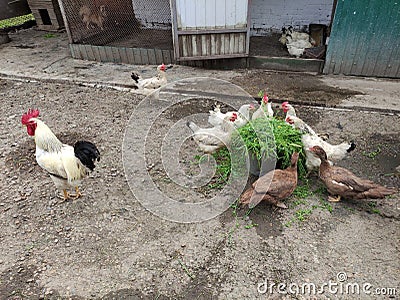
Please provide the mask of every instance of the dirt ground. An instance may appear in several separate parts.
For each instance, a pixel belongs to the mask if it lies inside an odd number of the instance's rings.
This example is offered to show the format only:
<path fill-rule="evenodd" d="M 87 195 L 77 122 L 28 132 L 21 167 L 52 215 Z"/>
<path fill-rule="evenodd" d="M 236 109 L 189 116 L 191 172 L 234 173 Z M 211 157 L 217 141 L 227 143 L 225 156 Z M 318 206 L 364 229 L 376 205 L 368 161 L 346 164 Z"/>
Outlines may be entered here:
<path fill-rule="evenodd" d="M 327 204 L 326 193 L 315 176 L 309 177 L 310 187 L 306 196 L 294 196 L 287 200 L 289 210 L 278 210 L 262 203 L 247 216 L 246 209 L 230 209 L 216 218 L 196 224 L 182 224 L 164 220 L 148 212 L 135 198 L 126 181 L 121 154 L 125 129 L 132 113 L 144 96 L 128 92 L 66 84 L 0 80 L 1 114 L 0 174 L 2 189 L 0 200 L 0 299 L 308 299 L 308 296 L 264 292 L 262 283 L 313 283 L 319 286 L 329 281 L 338 282 L 337 273 L 346 272 L 346 283 L 371 284 L 373 294 L 380 288 L 396 288 L 399 296 L 400 244 L 400 214 L 399 193 L 384 200 L 368 201 L 348 201 Z M 341 164 L 358 174 L 386 185 L 400 187 L 400 177 L 394 168 L 400 164 L 399 147 L 400 118 L 398 114 L 348 109 L 319 108 L 297 105 L 298 114 L 319 132 L 328 132 L 332 143 L 353 139 L 358 147 Z M 94 172 L 83 184 L 84 197 L 74 201 L 62 202 L 55 195 L 56 191 L 51 180 L 35 162 L 33 141 L 20 124 L 20 115 L 30 107 L 40 107 L 41 118 L 64 143 L 72 143 L 78 139 L 86 139 L 97 143 L 102 156 Z M 239 76 L 233 76 L 232 81 L 254 95 L 268 82 L 269 92 L 277 106 L 282 99 L 302 99 L 332 106 L 362 92 L 331 87 L 314 76 L 243 71 Z M 174 125 L 177 119 L 208 108 L 199 102 L 198 107 L 186 106 L 175 108 L 171 118 L 160 116 L 159 129 Z M 155 161 L 150 173 L 162 188 L 173 194 L 175 188 L 160 165 Z M 324 292 L 315 299 L 381 299 L 379 295 L 347 295 Z M 185 165 L 191 165 L 190 158 L 198 153 L 193 143 L 188 141 L 180 154 Z M 187 190 L 187 198 L 197 191 Z M 146 124 L 137 124 L 138 129 Z"/>

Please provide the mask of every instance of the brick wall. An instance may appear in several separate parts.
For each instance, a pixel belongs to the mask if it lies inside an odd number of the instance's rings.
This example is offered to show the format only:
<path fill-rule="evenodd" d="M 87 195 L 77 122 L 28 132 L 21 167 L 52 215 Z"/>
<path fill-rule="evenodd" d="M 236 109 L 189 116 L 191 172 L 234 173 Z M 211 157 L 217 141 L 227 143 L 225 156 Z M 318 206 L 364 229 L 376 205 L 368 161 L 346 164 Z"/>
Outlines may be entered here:
<path fill-rule="evenodd" d="M 283 26 L 292 25 L 296 29 L 300 29 L 312 23 L 329 25 L 331 17 L 332 8 L 333 4 L 333 0 L 269 0 L 252 0 L 251 7 L 251 29 L 252 35 L 264 35 L 272 31 L 280 31 Z"/>

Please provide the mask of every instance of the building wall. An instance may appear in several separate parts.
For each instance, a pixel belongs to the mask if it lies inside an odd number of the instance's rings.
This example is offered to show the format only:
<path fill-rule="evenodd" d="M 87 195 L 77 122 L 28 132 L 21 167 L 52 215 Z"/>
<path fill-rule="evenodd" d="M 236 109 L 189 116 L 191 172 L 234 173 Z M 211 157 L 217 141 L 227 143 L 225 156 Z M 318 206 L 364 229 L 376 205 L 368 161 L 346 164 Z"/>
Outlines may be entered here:
<path fill-rule="evenodd" d="M 297 29 L 301 29 L 308 26 L 311 23 L 329 25 L 331 18 L 333 4 L 333 0 L 298 0 L 294 1 L 284 0 L 252 0 L 251 7 L 251 31 L 252 35 L 264 35 L 272 31 L 280 31 L 283 26 L 291 25 Z"/>
<path fill-rule="evenodd" d="M 143 27 L 149 28 L 160 29 L 171 29 L 171 12 L 169 0 L 132 0 L 132 3 L 136 19 L 141 23 Z"/>
<path fill-rule="evenodd" d="M 251 29 L 252 35 L 263 35 L 273 31 L 280 31 L 283 26 L 291 25 L 299 29 L 312 23 L 329 25 L 331 18 L 333 0 L 298 0 L 294 1 L 284 0 L 251 0 Z M 132 0 L 135 15 L 144 27 L 153 28 L 165 27 L 170 28 L 171 24 L 171 17 L 169 0 Z"/>

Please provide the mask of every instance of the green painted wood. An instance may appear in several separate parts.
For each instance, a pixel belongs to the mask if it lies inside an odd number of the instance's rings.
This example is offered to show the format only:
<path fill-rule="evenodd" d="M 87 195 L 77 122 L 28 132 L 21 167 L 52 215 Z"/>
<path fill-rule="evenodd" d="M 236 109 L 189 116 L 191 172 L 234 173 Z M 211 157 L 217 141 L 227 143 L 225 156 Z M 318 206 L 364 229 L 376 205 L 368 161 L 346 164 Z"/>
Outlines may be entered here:
<path fill-rule="evenodd" d="M 391 77 L 400 78 L 400 55 L 399 51 L 400 29 L 400 1 L 396 0 L 388 0 L 384 1 L 378 0 L 338 0 L 327 52 L 324 73 L 366 76 Z"/>

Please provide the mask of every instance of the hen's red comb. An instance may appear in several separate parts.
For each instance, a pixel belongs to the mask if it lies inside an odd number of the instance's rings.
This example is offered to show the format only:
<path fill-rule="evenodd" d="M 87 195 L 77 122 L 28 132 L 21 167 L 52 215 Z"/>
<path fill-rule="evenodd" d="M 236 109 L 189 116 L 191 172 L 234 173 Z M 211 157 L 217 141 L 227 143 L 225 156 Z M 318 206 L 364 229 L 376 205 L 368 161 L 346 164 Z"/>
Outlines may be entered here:
<path fill-rule="evenodd" d="M 29 109 L 28 112 L 22 115 L 21 122 L 23 125 L 27 125 L 30 119 L 38 117 L 40 113 L 39 110 L 35 109 Z"/>
<path fill-rule="evenodd" d="M 160 64 L 160 70 L 165 71 L 166 69 L 166 67 L 164 63 L 163 62 L 161 66 Z"/>
<path fill-rule="evenodd" d="M 290 103 L 286 101 L 282 103 L 282 107 L 283 107 L 289 104 Z"/>

